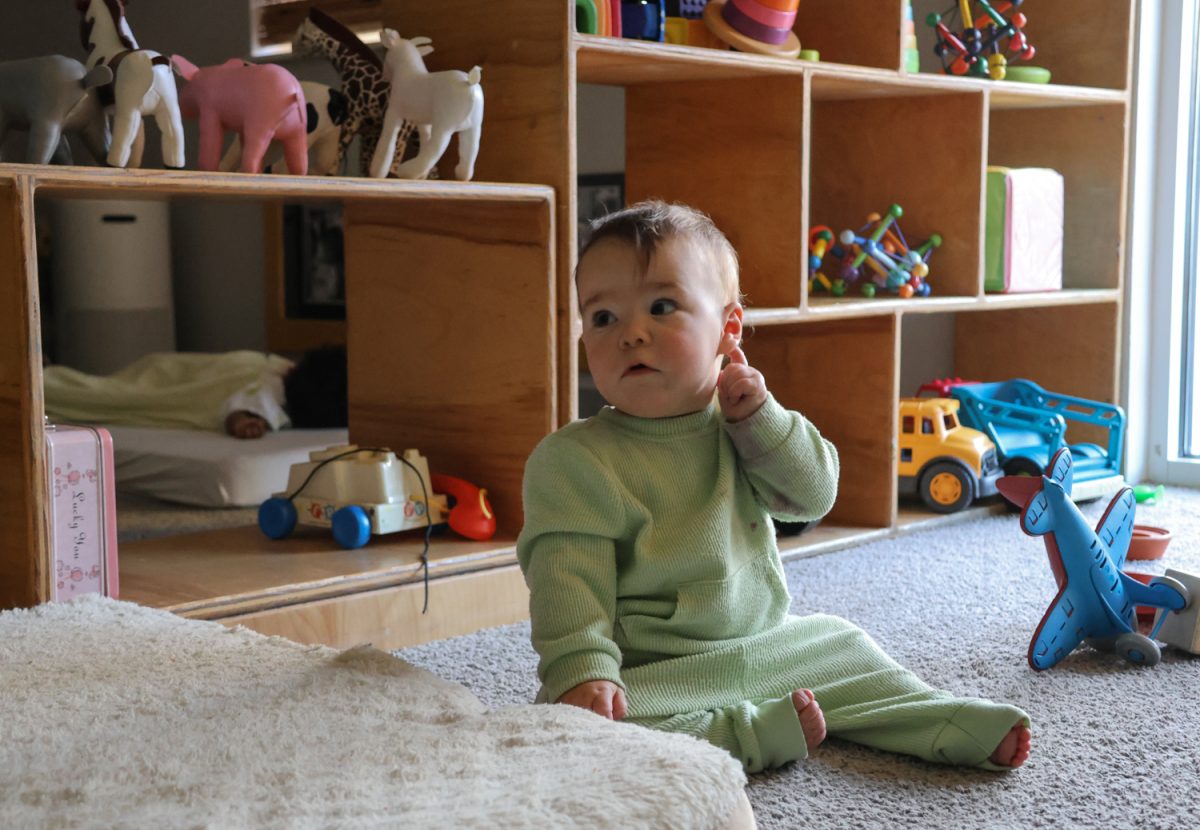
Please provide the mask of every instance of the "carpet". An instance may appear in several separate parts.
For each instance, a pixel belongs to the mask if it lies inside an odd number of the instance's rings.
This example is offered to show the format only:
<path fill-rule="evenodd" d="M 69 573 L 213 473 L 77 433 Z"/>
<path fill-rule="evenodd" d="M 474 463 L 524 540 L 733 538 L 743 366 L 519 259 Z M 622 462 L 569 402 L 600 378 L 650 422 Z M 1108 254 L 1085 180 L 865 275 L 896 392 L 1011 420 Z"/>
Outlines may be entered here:
<path fill-rule="evenodd" d="M 1111 655 L 1082 648 L 1047 672 L 1035 673 L 1025 661 L 1028 641 L 1057 590 L 1042 542 L 1021 532 L 1015 514 L 993 513 L 959 523 L 784 564 L 797 613 L 838 613 L 865 628 L 892 656 L 936 686 L 961 694 L 1011 701 L 1032 714 L 1034 739 L 1033 756 L 1023 768 L 1006 774 L 943 767 L 830 739 L 807 760 L 751 778 L 748 791 L 761 830 L 804 828 L 1194 828 L 1200 789 L 1200 659 L 1168 648 L 1161 664 L 1152 668 L 1133 668 Z M 531 700 L 536 692 L 536 657 L 528 643 L 528 622 L 398 651 L 407 660 L 466 686 L 491 707 Z M 1131 569 L 1161 573 L 1166 566 L 1200 575 L 1200 490 L 1169 488 L 1159 506 L 1138 506 L 1137 522 L 1169 528 L 1175 536 L 1163 560 L 1131 564 Z M 1083 507 L 1095 523 L 1106 506 L 1105 499 Z"/>
<path fill-rule="evenodd" d="M 660 735 L 565 707 L 518 705 L 489 710 L 466 689 L 367 646 L 340 652 L 181 617 L 91 595 L 72 602 L 0 613 L 0 827 L 8 828 L 607 828 L 723 827 L 740 799 L 744 780 L 739 765 L 719 750 L 689 737 Z M 610 758 L 637 759 L 637 763 L 608 764 Z"/>

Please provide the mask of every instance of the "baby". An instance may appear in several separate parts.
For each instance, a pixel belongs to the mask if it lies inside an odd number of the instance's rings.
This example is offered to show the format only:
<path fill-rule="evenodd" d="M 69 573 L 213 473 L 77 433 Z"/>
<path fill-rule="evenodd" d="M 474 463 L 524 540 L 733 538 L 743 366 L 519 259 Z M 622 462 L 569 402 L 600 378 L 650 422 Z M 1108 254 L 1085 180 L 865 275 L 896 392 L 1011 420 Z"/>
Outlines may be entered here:
<path fill-rule="evenodd" d="M 326 346 L 305 352 L 296 363 L 280 355 L 244 350 L 216 353 L 150 353 L 110 375 L 91 375 L 67 366 L 54 365 L 43 367 L 45 410 L 50 418 L 63 422 L 209 430 L 220 429 L 238 438 L 261 438 L 266 432 L 290 426 L 305 429 L 347 426 L 347 376 L 345 348 L 339 346 Z"/>
<path fill-rule="evenodd" d="M 750 773 L 806 757 L 828 735 L 944 763 L 1007 770 L 1021 765 L 1030 753 L 1029 717 L 1017 707 L 936 691 L 888 657 L 865 632 L 843 619 L 826 615 L 793 617 L 771 519 L 810 522 L 834 505 L 839 467 L 836 450 L 805 418 L 776 402 L 739 347 L 743 329 L 736 253 L 708 217 L 682 206 L 647 201 L 601 219 L 581 253 L 576 274 L 588 366 L 608 406 L 592 418 L 572 423 L 544 439 L 527 462 L 524 486 L 525 524 L 516 550 L 531 596 L 532 639 L 539 661 L 540 701 L 576 705 L 604 716 L 703 738 L 733 753 Z"/>

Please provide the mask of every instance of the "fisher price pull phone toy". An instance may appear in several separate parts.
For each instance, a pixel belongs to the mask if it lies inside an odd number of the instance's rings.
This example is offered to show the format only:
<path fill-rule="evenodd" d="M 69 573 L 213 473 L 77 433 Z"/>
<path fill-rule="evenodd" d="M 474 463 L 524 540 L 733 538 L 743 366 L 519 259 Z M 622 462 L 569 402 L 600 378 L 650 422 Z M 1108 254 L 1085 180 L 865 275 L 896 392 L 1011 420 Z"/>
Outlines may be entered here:
<path fill-rule="evenodd" d="M 387 448 L 361 448 L 355 445 L 344 445 L 311 452 L 309 461 L 291 465 L 287 488 L 263 502 L 258 511 L 258 524 L 263 533 L 274 540 L 289 536 L 297 524 L 330 528 L 334 539 L 344 548 L 352 549 L 364 546 L 373 534 L 386 534 L 446 523 L 458 534 L 478 542 L 493 537 L 497 523 L 485 490 L 452 476 L 430 475 L 427 460 L 415 449 L 406 450 L 399 456 Z"/>

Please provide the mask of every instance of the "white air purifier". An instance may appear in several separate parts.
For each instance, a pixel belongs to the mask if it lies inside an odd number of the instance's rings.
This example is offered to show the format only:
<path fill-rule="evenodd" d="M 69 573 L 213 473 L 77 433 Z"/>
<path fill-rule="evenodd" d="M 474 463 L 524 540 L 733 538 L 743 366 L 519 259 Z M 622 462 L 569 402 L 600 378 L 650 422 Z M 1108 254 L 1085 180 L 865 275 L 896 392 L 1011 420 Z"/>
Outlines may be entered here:
<path fill-rule="evenodd" d="M 137 200 L 71 200 L 52 203 L 52 268 L 56 333 L 55 362 L 92 374 L 108 375 L 150 352 L 176 350 L 172 289 L 169 208 L 167 201 Z"/>

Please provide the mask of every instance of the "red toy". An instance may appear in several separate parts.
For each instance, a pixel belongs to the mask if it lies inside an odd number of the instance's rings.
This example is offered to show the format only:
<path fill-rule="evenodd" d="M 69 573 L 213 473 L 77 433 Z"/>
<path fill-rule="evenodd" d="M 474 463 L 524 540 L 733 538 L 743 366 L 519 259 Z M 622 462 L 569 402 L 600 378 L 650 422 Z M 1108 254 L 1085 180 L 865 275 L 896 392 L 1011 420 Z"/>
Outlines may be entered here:
<path fill-rule="evenodd" d="M 492 538 L 496 531 L 496 518 L 487 497 L 487 490 L 479 488 L 464 480 L 447 475 L 431 474 L 431 484 L 434 491 L 450 496 L 455 502 L 449 511 L 448 522 L 452 530 L 460 535 L 472 540 L 483 541 Z"/>

